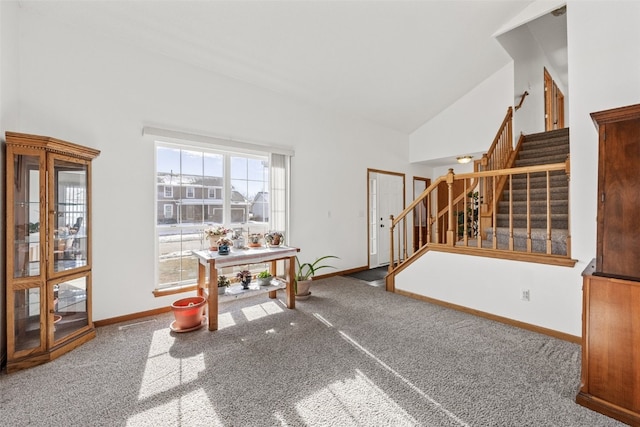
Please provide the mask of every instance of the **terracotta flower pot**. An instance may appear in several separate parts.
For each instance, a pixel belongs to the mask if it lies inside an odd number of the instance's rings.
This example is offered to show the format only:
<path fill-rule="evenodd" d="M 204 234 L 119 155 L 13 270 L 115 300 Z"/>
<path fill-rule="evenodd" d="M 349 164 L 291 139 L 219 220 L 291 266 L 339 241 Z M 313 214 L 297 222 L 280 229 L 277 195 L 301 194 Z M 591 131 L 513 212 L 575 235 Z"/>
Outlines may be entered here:
<path fill-rule="evenodd" d="M 179 329 L 189 329 L 201 325 L 206 301 L 205 297 L 190 297 L 175 301 L 171 306 L 175 319 L 175 327 Z"/>
<path fill-rule="evenodd" d="M 307 297 L 311 294 L 310 293 L 311 280 L 300 280 L 297 282 L 296 293 L 296 297 L 301 298 Z"/>

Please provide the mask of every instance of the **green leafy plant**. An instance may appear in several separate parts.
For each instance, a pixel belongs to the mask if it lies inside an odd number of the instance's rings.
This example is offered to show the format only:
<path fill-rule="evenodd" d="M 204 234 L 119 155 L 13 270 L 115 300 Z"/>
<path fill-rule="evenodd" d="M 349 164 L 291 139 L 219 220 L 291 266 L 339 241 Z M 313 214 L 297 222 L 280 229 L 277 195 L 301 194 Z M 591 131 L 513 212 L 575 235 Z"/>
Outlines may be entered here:
<path fill-rule="evenodd" d="M 328 255 L 317 259 L 312 263 L 306 262 L 302 264 L 296 255 L 296 260 L 297 270 L 295 279 L 297 283 L 297 281 L 308 280 L 315 275 L 317 271 L 323 268 L 336 268 L 330 265 L 319 265 L 317 264 L 326 259 L 334 258 L 338 259 L 338 256 Z"/>
<path fill-rule="evenodd" d="M 230 285 L 230 281 L 226 276 L 222 275 L 218 276 L 218 287 L 227 287 Z"/>
<path fill-rule="evenodd" d="M 250 271 L 248 270 L 243 270 L 239 272 L 238 272 L 236 276 L 238 278 L 242 281 L 247 281 L 248 278 L 250 282 L 251 276 L 252 276 Z"/>
<path fill-rule="evenodd" d="M 268 270 L 264 270 L 264 271 L 259 272 L 256 277 L 259 278 L 268 278 L 272 276 L 270 272 Z"/>

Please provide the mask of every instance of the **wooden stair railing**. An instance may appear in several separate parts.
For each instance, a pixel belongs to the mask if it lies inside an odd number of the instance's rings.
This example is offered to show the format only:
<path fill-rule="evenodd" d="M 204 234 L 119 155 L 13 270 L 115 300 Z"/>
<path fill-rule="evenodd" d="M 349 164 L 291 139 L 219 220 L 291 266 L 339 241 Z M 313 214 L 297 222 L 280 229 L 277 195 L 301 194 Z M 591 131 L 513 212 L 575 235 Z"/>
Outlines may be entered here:
<path fill-rule="evenodd" d="M 439 177 L 428 187 L 401 213 L 396 217 L 391 216 L 390 239 L 390 255 L 389 274 L 394 273 L 415 259 L 423 252 L 430 248 L 438 248 L 442 250 L 446 247 L 448 252 L 466 252 L 470 247 L 477 251 L 473 254 L 493 252 L 490 256 L 495 257 L 527 260 L 527 254 L 532 261 L 559 265 L 568 265 L 575 261 L 570 259 L 570 235 L 566 235 L 566 254 L 553 253 L 552 242 L 552 234 L 553 228 L 551 212 L 552 206 L 550 184 L 551 171 L 564 171 L 569 180 L 570 164 L 568 158 L 566 162 L 505 169 L 465 173 L 456 175 L 451 168 L 447 175 Z M 498 182 L 503 179 L 509 189 L 513 188 L 512 180 L 515 175 L 526 175 L 526 248 L 515 248 L 514 239 L 513 200 L 509 203 L 508 247 L 499 247 L 496 227 L 492 227 L 489 243 L 482 238 L 488 234 L 480 220 L 479 199 L 465 196 L 486 185 L 486 181 L 491 182 L 493 194 L 496 194 Z M 544 213 L 535 214 L 546 222 L 546 230 L 544 230 L 544 251 L 534 251 L 532 229 L 532 219 L 534 215 L 531 208 L 532 194 L 528 184 L 531 174 L 544 174 L 547 189 L 544 198 Z M 443 182 L 447 184 L 449 202 L 447 208 L 438 212 L 433 202 L 437 197 L 438 185 Z M 420 227 L 418 246 L 409 241 L 407 230 L 412 228 L 414 224 L 423 224 L 423 219 L 426 224 L 426 236 Z M 452 191 L 453 183 L 463 179 L 464 192 L 455 199 Z M 433 226 L 443 214 L 447 216 L 447 229 L 443 230 Z M 495 225 L 498 199 L 493 197 L 491 209 Z M 414 208 L 422 203 L 426 209 L 426 217 L 422 218 L 422 210 Z"/>

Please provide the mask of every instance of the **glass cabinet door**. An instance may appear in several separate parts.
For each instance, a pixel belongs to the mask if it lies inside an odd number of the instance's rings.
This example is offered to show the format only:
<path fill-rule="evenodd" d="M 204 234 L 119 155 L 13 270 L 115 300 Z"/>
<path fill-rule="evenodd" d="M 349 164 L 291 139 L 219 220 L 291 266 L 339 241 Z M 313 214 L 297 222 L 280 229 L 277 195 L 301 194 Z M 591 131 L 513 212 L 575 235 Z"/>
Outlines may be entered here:
<path fill-rule="evenodd" d="M 43 295 L 40 287 L 27 287 L 29 288 L 15 290 L 9 294 L 9 302 L 13 308 L 13 319 L 10 319 L 10 327 L 12 327 L 13 333 L 9 334 L 10 338 L 9 352 L 15 356 L 23 353 L 27 354 L 35 349 L 41 349 L 44 347 L 43 336 L 44 329 L 43 307 L 41 303 Z"/>
<path fill-rule="evenodd" d="M 89 325 L 89 278 L 86 274 L 57 281 L 50 285 L 50 298 L 52 296 L 53 306 L 49 313 L 53 316 L 51 320 L 53 325 L 53 343 L 54 345 L 61 340 L 83 329 Z"/>
<path fill-rule="evenodd" d="M 49 171 L 51 186 L 49 190 L 49 199 L 53 205 L 50 207 L 51 241 L 50 249 L 51 269 L 52 274 L 88 266 L 88 239 L 86 219 L 88 218 L 88 164 L 79 160 L 66 157 L 51 155 Z"/>
<path fill-rule="evenodd" d="M 12 165 L 13 173 L 13 189 L 9 203 L 13 204 L 12 211 L 13 218 L 9 222 L 12 226 L 9 237 L 13 242 L 13 278 L 33 277 L 40 275 L 41 255 L 40 245 L 41 241 L 41 219 L 44 219 L 41 203 L 41 187 L 44 194 L 44 177 L 40 172 L 40 162 L 43 161 L 43 157 L 36 155 L 16 154 Z"/>

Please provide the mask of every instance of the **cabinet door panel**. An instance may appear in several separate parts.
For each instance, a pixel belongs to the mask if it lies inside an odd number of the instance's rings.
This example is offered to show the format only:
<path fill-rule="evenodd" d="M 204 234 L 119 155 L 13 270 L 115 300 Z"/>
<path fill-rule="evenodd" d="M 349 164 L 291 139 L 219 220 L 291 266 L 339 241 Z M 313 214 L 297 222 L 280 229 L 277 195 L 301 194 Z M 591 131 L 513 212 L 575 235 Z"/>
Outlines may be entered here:
<path fill-rule="evenodd" d="M 80 331 L 89 326 L 89 279 L 87 275 L 82 275 L 78 277 L 75 276 L 51 283 L 50 291 L 53 301 L 53 309 L 51 310 L 53 325 L 53 345 Z"/>
<path fill-rule="evenodd" d="M 13 187 L 8 201 L 11 207 L 8 213 L 10 215 L 8 223 L 13 225 L 8 232 L 8 239 L 13 245 L 10 257 L 14 278 L 36 277 L 40 275 L 41 257 L 40 238 L 41 218 L 43 208 L 41 202 L 40 189 L 44 184 L 44 179 L 41 175 L 39 169 L 44 157 L 40 155 L 16 154 L 8 172 L 13 178 Z"/>
<path fill-rule="evenodd" d="M 640 306 L 640 284 L 634 282 L 603 278 L 592 277 L 589 292 L 589 332 L 588 365 L 589 378 L 588 389 L 592 395 L 635 412 L 640 411 L 640 336 L 637 332 L 640 328 L 640 318 L 636 313 L 636 307 Z"/>
<path fill-rule="evenodd" d="M 600 271 L 606 275 L 633 278 L 640 278 L 640 265 L 637 261 L 637 255 L 640 251 L 640 222 L 638 218 L 638 209 L 640 205 L 640 174 L 637 170 L 640 159 L 640 119 L 609 123 L 605 127 L 606 138 L 601 154 L 605 157 L 601 163 L 601 190 L 598 217 L 601 224 L 599 236 L 599 251 L 602 255 Z"/>
<path fill-rule="evenodd" d="M 50 180 L 53 184 L 49 188 L 51 204 L 50 209 L 50 222 L 53 226 L 51 233 L 50 262 L 51 274 L 53 275 L 88 266 L 88 237 L 86 221 L 88 217 L 88 164 L 79 160 L 51 154 L 50 163 Z"/>
<path fill-rule="evenodd" d="M 35 351 L 41 351 L 44 347 L 43 309 L 42 302 L 43 295 L 40 287 L 25 287 L 27 288 L 15 290 L 9 294 L 9 303 L 13 310 L 13 316 L 8 325 L 10 329 L 9 352 L 15 357 L 29 354 Z"/>

